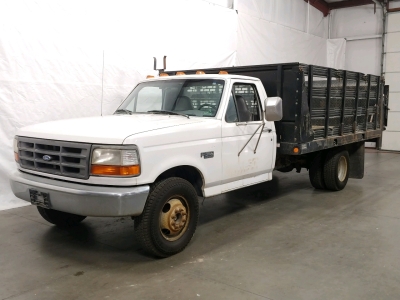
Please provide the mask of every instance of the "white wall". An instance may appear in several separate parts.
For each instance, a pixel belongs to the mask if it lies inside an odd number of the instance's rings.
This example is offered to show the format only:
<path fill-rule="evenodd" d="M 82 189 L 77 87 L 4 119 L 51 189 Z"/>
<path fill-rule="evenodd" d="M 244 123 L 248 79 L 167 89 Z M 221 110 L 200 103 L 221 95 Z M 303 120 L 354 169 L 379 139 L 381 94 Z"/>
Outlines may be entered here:
<path fill-rule="evenodd" d="M 238 13 L 238 39 L 236 61 L 237 65 L 247 65 L 269 63 L 299 62 L 336 68 L 344 68 L 344 50 L 346 46 L 344 39 L 328 40 L 328 18 L 324 18 L 322 13 L 304 1 L 292 0 L 271 0 L 267 1 L 253 0 L 237 0 L 235 7 Z"/>
<path fill-rule="evenodd" d="M 357 40 L 347 41 L 346 44 L 345 67 L 346 70 L 361 72 L 367 74 L 380 75 L 381 71 L 381 63 L 382 45 L 381 38 L 375 38 L 373 39 Z"/>
<path fill-rule="evenodd" d="M 340 9 L 331 11 L 331 38 L 348 38 L 346 44 L 346 54 L 345 69 L 370 74 L 380 75 L 381 53 L 382 55 L 381 45 L 382 41 L 380 37 L 375 36 L 382 35 L 383 29 L 382 17 L 383 17 L 381 6 L 377 5 L 376 15 L 374 12 L 374 5 L 366 5 L 362 6 L 344 9 Z"/>
<path fill-rule="evenodd" d="M 387 130 L 383 132 L 382 149 L 389 150 L 400 151 L 400 121 L 399 123 L 400 115 L 400 12 L 394 12 L 388 14 L 386 41 L 385 56 L 385 83 L 389 85 L 389 104 L 388 123 Z"/>
<path fill-rule="evenodd" d="M 324 17 L 322 13 L 304 1 L 290 0 L 236 0 L 235 7 L 239 12 L 248 15 L 293 29 L 302 32 L 307 33 L 324 38 L 328 38 L 328 19 Z"/>
<path fill-rule="evenodd" d="M 389 2 L 389 9 L 394 8 L 400 8 L 400 1 L 396 0 L 393 0 Z"/>
<path fill-rule="evenodd" d="M 156 0 L 138 1 L 106 0 L 102 1 L 2 0 L 0 4 L 0 135 L 0 209 L 22 205 L 10 192 L 7 174 L 16 168 L 13 159 L 12 141 L 17 129 L 30 124 L 53 120 L 96 115 L 112 113 L 137 82 L 153 71 L 153 56 L 161 57 L 167 55 L 167 69 L 201 68 L 258 63 L 273 63 L 295 61 L 329 66 L 344 63 L 343 53 L 344 41 L 327 41 L 327 20 L 319 11 L 300 0 Z"/>
<path fill-rule="evenodd" d="M 74 0 L 66 2 L 46 0 L 33 1 L 27 0 L 3 0 L 0 4 L 0 185 L 0 209 L 14 206 L 18 202 L 11 193 L 8 182 L 8 173 L 15 169 L 12 146 L 12 140 L 18 128 L 39 122 L 76 117 L 101 115 L 102 82 L 104 78 L 103 114 L 111 114 L 133 87 L 149 73 L 153 73 L 153 56 L 168 55 L 168 68 L 211 67 L 233 65 L 235 60 L 237 16 L 234 10 L 204 1 L 188 1 L 180 0 L 168 1 L 152 0 L 136 2 L 116 1 L 80 1 Z"/>

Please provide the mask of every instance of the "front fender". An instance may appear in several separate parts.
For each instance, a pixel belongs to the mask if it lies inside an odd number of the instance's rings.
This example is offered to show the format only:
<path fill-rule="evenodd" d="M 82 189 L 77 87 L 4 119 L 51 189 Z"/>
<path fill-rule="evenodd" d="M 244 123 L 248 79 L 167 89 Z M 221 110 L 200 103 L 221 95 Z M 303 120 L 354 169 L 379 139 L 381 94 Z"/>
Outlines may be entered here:
<path fill-rule="evenodd" d="M 221 176 L 221 152 L 220 147 L 203 145 L 187 145 L 183 148 L 181 143 L 180 147 L 168 149 L 164 146 L 159 146 L 158 149 L 145 149 L 141 152 L 142 174 L 138 179 L 138 184 L 151 183 L 155 181 L 159 175 L 172 168 L 185 165 L 196 168 L 202 175 L 204 182 L 204 187 L 217 184 L 220 180 Z M 214 152 L 214 157 L 210 158 L 205 158 L 200 155 L 204 152 Z"/>

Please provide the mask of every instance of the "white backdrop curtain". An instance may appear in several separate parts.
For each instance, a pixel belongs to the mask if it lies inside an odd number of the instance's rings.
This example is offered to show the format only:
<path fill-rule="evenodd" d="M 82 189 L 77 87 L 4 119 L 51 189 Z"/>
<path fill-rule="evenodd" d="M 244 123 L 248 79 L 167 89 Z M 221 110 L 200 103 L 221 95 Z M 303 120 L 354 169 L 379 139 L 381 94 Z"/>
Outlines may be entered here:
<path fill-rule="evenodd" d="M 328 56 L 325 21 L 319 12 L 304 5 L 305 1 L 285 0 L 240 0 L 234 1 L 170 0 L 126 1 L 106 0 L 100 1 L 2 0 L 0 7 L 0 210 L 25 204 L 13 196 L 8 185 L 8 174 L 16 168 L 13 159 L 12 140 L 18 128 L 35 123 L 74 117 L 81 117 L 112 113 L 133 87 L 148 74 L 154 73 L 152 57 L 168 56 L 167 69 L 184 69 L 295 61 L 328 65 Z M 262 20 L 254 14 L 253 6 L 257 11 L 261 4 Z M 340 49 L 331 54 L 341 60 Z M 309 12 L 306 17 L 300 15 Z"/>

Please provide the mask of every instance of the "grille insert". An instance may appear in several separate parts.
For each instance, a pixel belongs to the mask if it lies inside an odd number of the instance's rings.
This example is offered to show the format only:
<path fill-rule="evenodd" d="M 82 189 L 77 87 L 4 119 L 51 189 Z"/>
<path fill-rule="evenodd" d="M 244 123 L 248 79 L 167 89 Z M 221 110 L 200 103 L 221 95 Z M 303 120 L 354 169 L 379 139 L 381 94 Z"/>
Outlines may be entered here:
<path fill-rule="evenodd" d="M 66 142 L 51 140 L 39 139 L 22 137 L 18 137 L 18 143 L 20 163 L 22 168 L 31 170 L 63 176 L 85 179 L 89 178 L 89 165 L 91 145 L 82 143 Z"/>

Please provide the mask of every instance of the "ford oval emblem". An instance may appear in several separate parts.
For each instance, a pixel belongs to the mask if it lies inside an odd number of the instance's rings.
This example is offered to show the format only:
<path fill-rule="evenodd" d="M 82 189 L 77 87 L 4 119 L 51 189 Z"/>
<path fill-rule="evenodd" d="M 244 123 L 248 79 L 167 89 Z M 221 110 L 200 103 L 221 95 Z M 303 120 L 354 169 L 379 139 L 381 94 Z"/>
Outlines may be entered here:
<path fill-rule="evenodd" d="M 51 161 L 52 159 L 53 158 L 49 155 L 45 155 L 41 158 L 46 161 Z"/>

